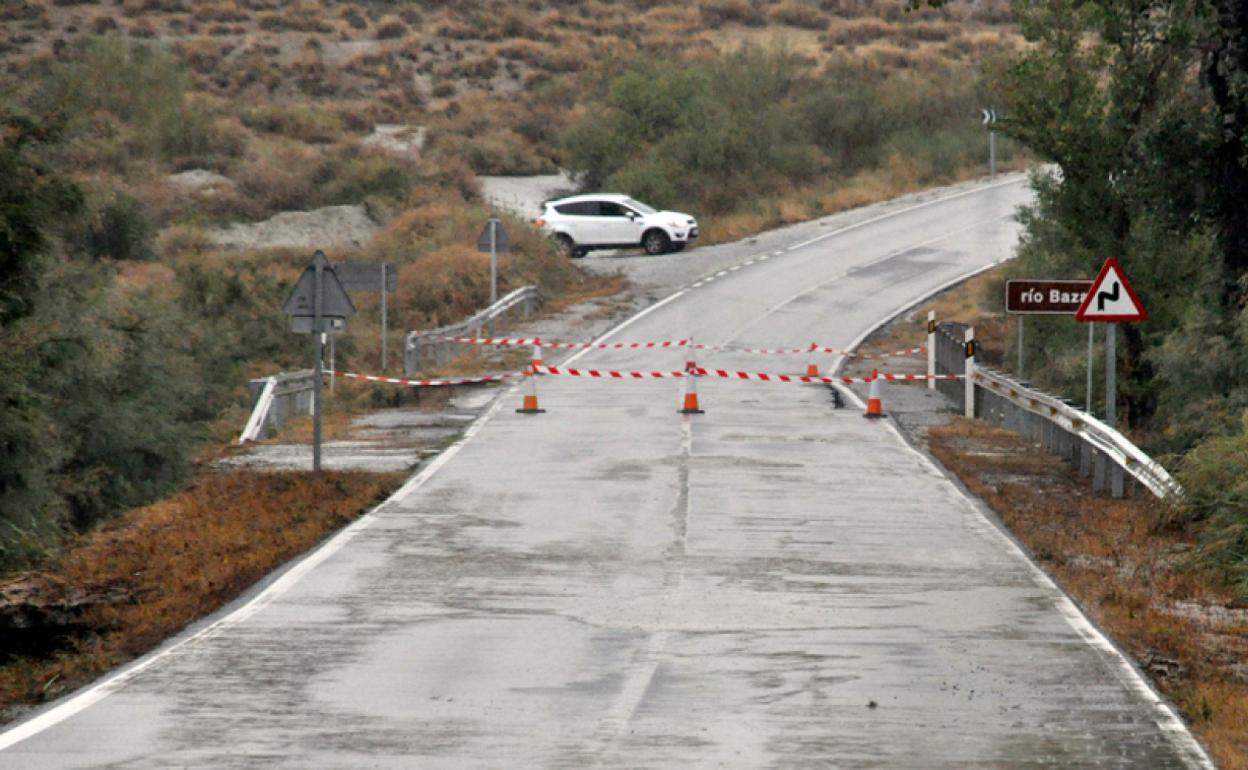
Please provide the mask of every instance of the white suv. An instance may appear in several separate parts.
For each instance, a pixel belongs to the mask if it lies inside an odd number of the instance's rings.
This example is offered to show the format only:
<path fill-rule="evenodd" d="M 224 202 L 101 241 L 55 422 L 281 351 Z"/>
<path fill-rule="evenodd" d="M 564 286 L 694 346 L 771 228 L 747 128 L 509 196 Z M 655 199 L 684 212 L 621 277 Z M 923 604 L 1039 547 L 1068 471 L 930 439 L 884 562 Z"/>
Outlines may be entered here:
<path fill-rule="evenodd" d="M 534 222 L 554 237 L 571 257 L 584 257 L 590 250 L 601 249 L 643 247 L 648 254 L 655 255 L 680 250 L 698 237 L 698 224 L 692 216 L 680 212 L 660 211 L 621 194 L 589 194 L 547 201 L 542 215 Z"/>

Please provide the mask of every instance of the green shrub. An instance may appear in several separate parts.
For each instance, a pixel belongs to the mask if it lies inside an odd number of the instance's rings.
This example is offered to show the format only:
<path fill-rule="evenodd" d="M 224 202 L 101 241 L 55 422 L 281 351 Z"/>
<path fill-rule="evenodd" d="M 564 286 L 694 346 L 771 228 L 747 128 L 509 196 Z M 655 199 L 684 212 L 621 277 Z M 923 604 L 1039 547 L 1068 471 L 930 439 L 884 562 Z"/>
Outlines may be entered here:
<path fill-rule="evenodd" d="M 155 231 L 141 202 L 123 192 L 115 192 L 98 203 L 88 218 L 81 239 L 81 247 L 86 254 L 95 259 L 134 260 L 139 261 L 152 260 L 155 256 L 152 246 Z"/>
<path fill-rule="evenodd" d="M 283 136 L 312 144 L 332 143 L 341 139 L 346 129 L 342 116 L 334 110 L 314 105 L 300 104 L 266 104 L 244 110 L 240 116 L 243 123 L 253 129 Z"/>
<path fill-rule="evenodd" d="M 1209 440 L 1193 449 L 1179 463 L 1177 477 L 1185 492 L 1183 498 L 1173 501 L 1167 515 L 1170 520 L 1196 524 L 1200 539 L 1201 563 L 1220 572 L 1246 596 L 1248 596 L 1248 410 L 1242 414 L 1239 433 Z"/>
<path fill-rule="evenodd" d="M 354 148 L 345 156 L 331 163 L 324 174 L 327 180 L 321 191 L 321 199 L 324 204 L 357 204 L 372 196 L 378 196 L 396 201 L 404 200 L 412 188 L 416 175 L 415 168 L 390 154 L 382 152 L 361 152 Z"/>

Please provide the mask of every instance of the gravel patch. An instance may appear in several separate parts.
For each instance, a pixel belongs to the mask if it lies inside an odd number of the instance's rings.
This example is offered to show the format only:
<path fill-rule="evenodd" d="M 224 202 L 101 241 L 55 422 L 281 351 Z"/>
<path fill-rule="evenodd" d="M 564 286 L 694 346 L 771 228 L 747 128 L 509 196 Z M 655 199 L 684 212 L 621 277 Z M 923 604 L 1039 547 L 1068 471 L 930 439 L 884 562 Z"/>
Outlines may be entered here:
<path fill-rule="evenodd" d="M 165 180 L 179 187 L 194 191 L 203 191 L 210 192 L 234 187 L 234 183 L 229 178 L 206 169 L 191 169 L 178 173 L 168 175 Z"/>
<path fill-rule="evenodd" d="M 246 224 L 240 223 L 208 229 L 207 239 L 219 248 L 234 251 L 274 248 L 326 249 L 335 248 L 362 248 L 380 228 L 371 218 L 363 205 L 339 205 L 303 212 L 284 212 L 262 222 Z"/>
<path fill-rule="evenodd" d="M 514 176 L 479 176 L 483 197 L 494 205 L 511 213 L 527 221 L 536 218 L 541 212 L 544 201 L 573 194 L 575 190 L 575 183 L 565 174 L 561 174 L 518 177 Z"/>
<path fill-rule="evenodd" d="M 380 124 L 375 126 L 373 133 L 361 141 L 362 145 L 378 148 L 392 152 L 401 156 L 413 157 L 418 156 L 425 146 L 427 131 L 426 127 L 401 124 Z"/>

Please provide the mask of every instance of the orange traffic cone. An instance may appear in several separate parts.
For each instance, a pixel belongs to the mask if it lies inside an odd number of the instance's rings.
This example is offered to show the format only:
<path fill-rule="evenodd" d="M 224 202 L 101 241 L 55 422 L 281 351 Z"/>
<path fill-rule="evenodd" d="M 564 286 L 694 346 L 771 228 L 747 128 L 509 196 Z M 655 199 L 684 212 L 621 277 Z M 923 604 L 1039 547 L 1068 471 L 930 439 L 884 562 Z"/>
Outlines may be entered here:
<path fill-rule="evenodd" d="M 545 413 L 546 410 L 539 408 L 535 382 L 537 377 L 533 371 L 525 371 L 524 375 L 526 379 L 526 392 L 523 398 L 523 404 L 522 408 L 516 410 L 517 413 L 526 414 L 532 414 Z"/>
<path fill-rule="evenodd" d="M 703 414 L 704 410 L 700 409 L 698 399 L 696 388 L 696 382 L 698 375 L 694 374 L 690 374 L 684 378 L 685 380 L 685 389 L 682 409 L 677 411 L 680 414 Z M 692 365 L 696 370 L 696 365 Z"/>
<path fill-rule="evenodd" d="M 878 370 L 873 370 L 870 381 L 870 385 L 867 404 L 867 409 L 863 416 L 867 418 L 880 418 L 885 416 L 882 408 Z"/>
<path fill-rule="evenodd" d="M 536 371 L 536 367 L 544 366 L 542 355 L 540 339 L 535 339 L 532 348 L 532 356 L 531 365 Z"/>
<path fill-rule="evenodd" d="M 817 343 L 812 342 L 810 350 L 810 355 L 806 372 L 806 377 L 819 377 L 820 375 L 818 366 L 815 357 L 815 352 L 817 351 L 818 347 Z"/>
<path fill-rule="evenodd" d="M 695 359 L 695 355 L 696 346 L 692 337 L 687 340 L 687 359 L 685 367 L 686 372 L 694 371 L 697 367 Z"/>

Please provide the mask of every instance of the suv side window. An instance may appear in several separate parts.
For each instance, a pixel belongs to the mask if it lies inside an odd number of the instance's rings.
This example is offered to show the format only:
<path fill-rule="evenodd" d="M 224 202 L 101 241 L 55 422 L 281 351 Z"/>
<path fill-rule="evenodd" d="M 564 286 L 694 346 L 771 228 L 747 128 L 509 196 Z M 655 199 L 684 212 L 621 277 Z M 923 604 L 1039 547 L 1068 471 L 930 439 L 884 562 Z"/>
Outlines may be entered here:
<path fill-rule="evenodd" d="M 602 201 L 598 204 L 600 208 L 599 215 L 613 217 L 626 217 L 631 211 L 617 203 L 608 201 Z"/>
<path fill-rule="evenodd" d="M 578 202 L 559 205 L 554 207 L 560 214 L 581 216 L 594 215 L 598 214 L 598 202 L 594 201 L 589 201 L 585 202 Z"/>

